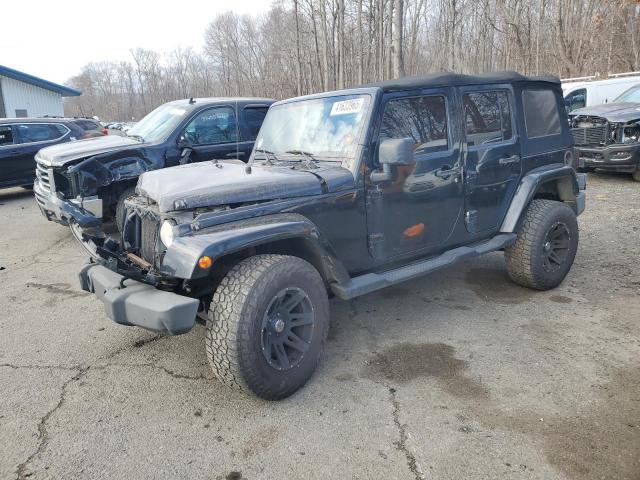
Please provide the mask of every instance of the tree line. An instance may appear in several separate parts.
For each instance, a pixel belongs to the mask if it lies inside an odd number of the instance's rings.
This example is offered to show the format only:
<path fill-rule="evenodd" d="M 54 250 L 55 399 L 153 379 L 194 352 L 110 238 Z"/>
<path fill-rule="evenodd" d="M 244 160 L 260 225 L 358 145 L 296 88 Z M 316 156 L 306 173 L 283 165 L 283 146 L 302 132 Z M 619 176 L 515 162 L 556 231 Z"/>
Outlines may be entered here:
<path fill-rule="evenodd" d="M 239 15 L 229 11 L 214 18 L 204 32 L 204 44 L 201 51 L 179 48 L 167 53 L 137 48 L 131 50 L 131 60 L 92 62 L 83 67 L 80 74 L 70 79 L 67 84 L 84 92 L 82 96 L 66 99 L 66 115 L 96 115 L 105 120 L 137 120 L 161 103 L 180 98 L 215 96 L 259 96 L 282 98 L 359 85 L 364 83 L 405 76 L 444 71 L 472 73 L 500 70 L 515 70 L 525 74 L 553 74 L 562 78 L 640 70 L 640 0 L 278 0 L 261 16 Z"/>

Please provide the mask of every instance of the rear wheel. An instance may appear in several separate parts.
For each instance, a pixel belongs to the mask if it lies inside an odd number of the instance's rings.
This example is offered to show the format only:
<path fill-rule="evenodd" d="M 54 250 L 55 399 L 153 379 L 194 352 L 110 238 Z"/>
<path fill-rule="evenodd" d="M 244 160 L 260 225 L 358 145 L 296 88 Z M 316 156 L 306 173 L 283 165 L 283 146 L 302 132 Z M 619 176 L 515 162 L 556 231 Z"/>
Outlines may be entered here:
<path fill-rule="evenodd" d="M 115 221 L 118 231 L 122 233 L 126 213 L 126 209 L 124 204 L 125 200 L 135 194 L 135 187 L 130 187 L 125 189 L 119 197 L 116 206 Z"/>
<path fill-rule="evenodd" d="M 579 233 L 576 215 L 570 207 L 562 202 L 549 200 L 533 200 L 527 209 L 515 243 L 504 250 L 509 275 L 514 282 L 526 287 L 542 290 L 547 290 L 555 287 L 561 283 L 571 268 L 577 250 Z"/>
<path fill-rule="evenodd" d="M 287 397 L 303 386 L 313 373 L 319 361 L 325 343 L 329 325 L 329 310 L 328 299 L 324 283 L 316 269 L 306 261 L 296 257 L 280 255 L 256 255 L 240 262 L 224 277 L 215 292 L 209 309 L 206 325 L 206 347 L 208 360 L 215 376 L 224 383 L 253 393 L 260 397 L 273 400 Z"/>

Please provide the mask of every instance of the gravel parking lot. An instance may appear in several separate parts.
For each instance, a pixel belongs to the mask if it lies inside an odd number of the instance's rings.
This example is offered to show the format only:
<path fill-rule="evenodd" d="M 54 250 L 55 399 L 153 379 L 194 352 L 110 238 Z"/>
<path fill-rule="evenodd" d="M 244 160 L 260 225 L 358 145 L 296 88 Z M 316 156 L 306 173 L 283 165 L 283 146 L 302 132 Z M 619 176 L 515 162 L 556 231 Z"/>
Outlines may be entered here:
<path fill-rule="evenodd" d="M 76 272 L 85 259 L 67 229 L 42 219 L 30 192 L 15 188 L 0 193 L 0 478 L 121 478 L 258 479 L 289 478 L 470 479 L 640 479 L 640 187 L 626 176 L 596 174 L 589 177 L 586 213 L 580 217 L 581 239 L 577 260 L 567 280 L 553 292 L 534 292 L 512 285 L 506 276 L 502 254 L 497 253 L 351 302 L 332 301 L 332 325 L 324 361 L 308 385 L 294 396 L 282 402 L 265 402 L 225 388 L 213 380 L 204 355 L 204 327 L 178 337 L 162 337 L 139 329 L 118 326 L 106 318 L 101 303 L 79 289 Z"/>

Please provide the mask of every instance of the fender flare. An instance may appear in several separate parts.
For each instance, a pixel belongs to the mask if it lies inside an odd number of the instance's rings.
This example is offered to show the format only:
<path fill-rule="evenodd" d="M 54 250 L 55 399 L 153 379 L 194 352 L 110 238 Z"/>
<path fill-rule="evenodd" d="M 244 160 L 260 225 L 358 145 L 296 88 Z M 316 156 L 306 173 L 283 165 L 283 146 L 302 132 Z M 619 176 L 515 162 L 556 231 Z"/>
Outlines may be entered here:
<path fill-rule="evenodd" d="M 197 267 L 198 259 L 205 255 L 213 258 L 213 266 L 218 258 L 250 248 L 288 239 L 304 240 L 322 266 L 321 276 L 330 283 L 348 281 L 349 276 L 343 265 L 337 258 L 331 246 L 322 237 L 316 225 L 307 218 L 298 214 L 275 214 L 267 216 L 243 220 L 224 224 L 176 238 L 166 252 L 160 268 L 161 273 L 184 279 L 195 279 L 207 277 L 210 272 Z"/>
<path fill-rule="evenodd" d="M 501 225 L 500 232 L 507 233 L 515 232 L 518 228 L 518 224 L 522 215 L 535 195 L 544 184 L 562 179 L 568 179 L 571 183 L 573 199 L 562 199 L 570 204 L 576 213 L 579 214 L 576 199 L 579 193 L 579 185 L 577 175 L 573 167 L 563 164 L 551 164 L 534 169 L 524 175 L 513 197 L 509 208 Z"/>

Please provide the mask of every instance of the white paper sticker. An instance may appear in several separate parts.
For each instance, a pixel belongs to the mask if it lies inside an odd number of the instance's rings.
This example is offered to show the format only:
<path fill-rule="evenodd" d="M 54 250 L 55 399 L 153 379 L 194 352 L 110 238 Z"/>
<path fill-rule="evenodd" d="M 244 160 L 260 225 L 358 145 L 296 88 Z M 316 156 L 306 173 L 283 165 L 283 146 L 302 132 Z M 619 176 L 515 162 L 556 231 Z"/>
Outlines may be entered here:
<path fill-rule="evenodd" d="M 330 116 L 350 114 L 359 113 L 364 105 L 364 98 L 359 98 L 355 99 L 347 100 L 337 102 L 333 104 L 330 114 Z"/>

